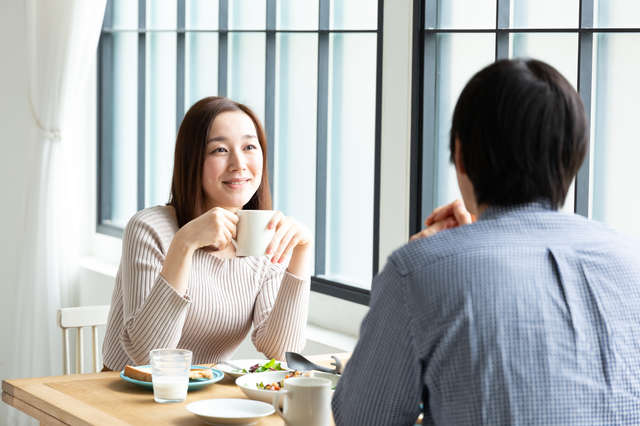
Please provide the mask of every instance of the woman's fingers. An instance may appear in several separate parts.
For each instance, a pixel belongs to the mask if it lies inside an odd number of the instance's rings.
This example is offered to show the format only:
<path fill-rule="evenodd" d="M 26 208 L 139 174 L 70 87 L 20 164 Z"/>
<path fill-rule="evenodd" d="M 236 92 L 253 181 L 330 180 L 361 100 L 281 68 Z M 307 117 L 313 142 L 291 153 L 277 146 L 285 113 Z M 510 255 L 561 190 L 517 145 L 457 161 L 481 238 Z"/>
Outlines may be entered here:
<path fill-rule="evenodd" d="M 275 232 L 273 237 L 266 250 L 266 254 L 275 254 L 275 252 L 279 246 L 280 242 L 287 231 L 289 227 L 287 223 L 287 218 L 279 212 L 276 212 L 281 214 L 279 215 L 276 214 L 272 220 L 267 226 L 268 229 L 275 227 Z M 275 223 L 276 216 L 279 216 L 279 220 Z"/>
<path fill-rule="evenodd" d="M 297 233 L 297 229 L 291 225 L 283 236 L 272 258 L 272 262 L 276 262 L 281 263 L 284 259 L 284 254 L 291 241 L 292 241 Z"/>
<path fill-rule="evenodd" d="M 272 229 L 278 225 L 285 217 L 283 213 L 279 211 L 276 211 L 267 225 L 267 229 Z"/>
<path fill-rule="evenodd" d="M 289 243 L 283 252 L 283 253 L 278 261 L 280 263 L 282 263 L 293 249 L 299 244 L 301 240 L 298 236 L 294 236 L 289 242 Z"/>

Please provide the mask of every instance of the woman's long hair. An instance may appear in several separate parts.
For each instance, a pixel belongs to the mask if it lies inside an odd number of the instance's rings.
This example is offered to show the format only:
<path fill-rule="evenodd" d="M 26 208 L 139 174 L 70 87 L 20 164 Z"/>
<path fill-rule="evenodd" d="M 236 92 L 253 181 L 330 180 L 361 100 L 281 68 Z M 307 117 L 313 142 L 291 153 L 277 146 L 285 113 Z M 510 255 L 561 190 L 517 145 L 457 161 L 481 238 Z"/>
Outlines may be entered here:
<path fill-rule="evenodd" d="M 270 210 L 272 204 L 268 180 L 267 159 L 267 143 L 265 133 L 262 126 L 254 112 L 248 107 L 224 97 L 206 97 L 197 102 L 189 109 L 184 117 L 179 129 L 175 145 L 174 164 L 170 198 L 168 204 L 175 208 L 179 228 L 205 211 L 206 206 L 204 193 L 202 185 L 202 172 L 205 156 L 207 139 L 211 125 L 217 116 L 222 113 L 232 111 L 241 111 L 247 114 L 254 123 L 258 139 L 263 153 L 262 178 L 259 186 L 256 192 L 243 208 L 258 210 Z"/>

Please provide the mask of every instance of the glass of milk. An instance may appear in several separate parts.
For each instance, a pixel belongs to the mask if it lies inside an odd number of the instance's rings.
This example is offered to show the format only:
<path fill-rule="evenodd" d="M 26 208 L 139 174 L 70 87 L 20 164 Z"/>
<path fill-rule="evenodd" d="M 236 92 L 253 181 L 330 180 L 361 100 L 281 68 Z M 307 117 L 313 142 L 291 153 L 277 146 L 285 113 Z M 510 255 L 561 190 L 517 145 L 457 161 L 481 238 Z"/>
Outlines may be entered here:
<path fill-rule="evenodd" d="M 150 352 L 150 356 L 152 371 L 152 380 L 154 395 L 154 400 L 159 403 L 176 402 L 181 402 L 186 399 L 192 358 L 192 352 L 188 350 L 178 349 L 155 349 Z"/>

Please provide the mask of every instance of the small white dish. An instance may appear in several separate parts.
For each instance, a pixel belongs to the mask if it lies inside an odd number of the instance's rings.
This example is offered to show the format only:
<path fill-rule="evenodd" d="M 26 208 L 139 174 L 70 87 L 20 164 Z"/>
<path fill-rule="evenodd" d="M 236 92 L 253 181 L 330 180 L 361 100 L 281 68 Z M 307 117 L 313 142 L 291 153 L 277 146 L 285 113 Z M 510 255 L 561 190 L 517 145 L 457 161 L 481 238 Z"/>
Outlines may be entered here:
<path fill-rule="evenodd" d="M 232 398 L 226 399 L 210 399 L 193 402 L 187 405 L 186 409 L 197 416 L 206 423 L 214 425 L 227 424 L 233 424 L 250 425 L 254 424 L 261 418 L 273 414 L 275 411 L 272 405 L 258 401 Z"/>
<path fill-rule="evenodd" d="M 261 382 L 265 385 L 283 380 L 290 372 L 286 371 L 270 371 L 268 372 L 246 374 L 237 378 L 235 382 L 245 394 L 250 399 L 272 403 L 274 394 L 280 391 L 260 389 L 256 385 Z M 329 373 L 314 371 L 310 371 L 303 374 L 312 377 L 328 378 L 331 382 L 332 393 L 341 376 Z"/>
<path fill-rule="evenodd" d="M 262 365 L 270 361 L 271 360 L 265 359 L 242 359 L 238 360 L 229 360 L 230 363 L 249 371 L 249 368 L 257 364 Z M 230 366 L 226 364 L 222 363 L 218 363 L 216 366 L 217 369 L 224 372 L 227 376 L 234 379 L 249 373 L 245 373 L 241 371 L 237 370 Z M 276 361 L 280 363 L 282 368 L 287 369 L 286 362 L 282 361 Z"/>

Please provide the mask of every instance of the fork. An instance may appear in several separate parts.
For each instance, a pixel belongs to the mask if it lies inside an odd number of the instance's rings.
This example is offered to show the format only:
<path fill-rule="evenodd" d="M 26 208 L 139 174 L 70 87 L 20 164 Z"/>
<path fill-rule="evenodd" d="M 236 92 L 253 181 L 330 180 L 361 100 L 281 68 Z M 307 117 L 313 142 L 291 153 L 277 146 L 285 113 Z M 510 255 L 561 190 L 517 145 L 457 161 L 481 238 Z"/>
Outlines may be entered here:
<path fill-rule="evenodd" d="M 238 366 L 234 364 L 229 362 L 230 361 L 219 361 L 219 364 L 223 364 L 228 366 L 234 369 L 234 370 L 238 370 L 240 371 L 244 370 L 243 368 Z"/>

